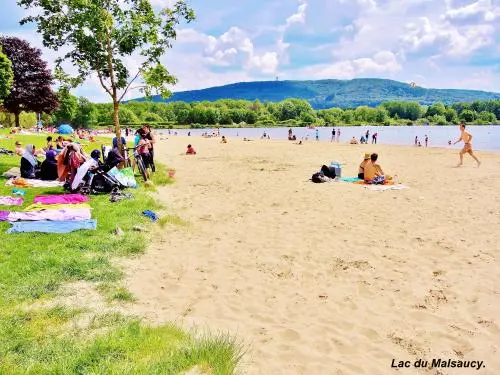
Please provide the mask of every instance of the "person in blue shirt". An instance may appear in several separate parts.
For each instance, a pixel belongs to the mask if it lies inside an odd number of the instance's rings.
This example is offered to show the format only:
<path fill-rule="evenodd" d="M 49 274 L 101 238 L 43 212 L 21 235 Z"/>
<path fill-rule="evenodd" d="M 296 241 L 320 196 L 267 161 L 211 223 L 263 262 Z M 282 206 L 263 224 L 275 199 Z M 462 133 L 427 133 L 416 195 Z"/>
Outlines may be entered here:
<path fill-rule="evenodd" d="M 114 137 L 112 141 L 113 147 L 114 148 L 118 147 L 117 142 L 117 137 Z M 126 141 L 125 137 L 122 136 L 121 139 L 122 145 L 125 146 L 126 146 Z"/>

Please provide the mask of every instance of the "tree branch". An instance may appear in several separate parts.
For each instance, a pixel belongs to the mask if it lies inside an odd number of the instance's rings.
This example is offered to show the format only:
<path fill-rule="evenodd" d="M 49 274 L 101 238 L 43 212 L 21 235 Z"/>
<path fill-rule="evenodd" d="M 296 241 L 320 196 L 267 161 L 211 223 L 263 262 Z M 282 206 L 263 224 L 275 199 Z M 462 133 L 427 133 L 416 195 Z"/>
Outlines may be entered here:
<path fill-rule="evenodd" d="M 118 102 L 122 102 L 120 101 L 122 100 L 129 89 L 131 85 L 138 77 L 141 72 L 141 69 L 139 69 L 137 73 L 132 80 L 130 80 L 119 99 Z"/>
<path fill-rule="evenodd" d="M 102 77 L 101 73 L 97 70 L 98 77 L 100 82 L 102 86 L 108 94 L 112 97 L 113 97 L 113 96 L 110 89 L 105 85 Z"/>

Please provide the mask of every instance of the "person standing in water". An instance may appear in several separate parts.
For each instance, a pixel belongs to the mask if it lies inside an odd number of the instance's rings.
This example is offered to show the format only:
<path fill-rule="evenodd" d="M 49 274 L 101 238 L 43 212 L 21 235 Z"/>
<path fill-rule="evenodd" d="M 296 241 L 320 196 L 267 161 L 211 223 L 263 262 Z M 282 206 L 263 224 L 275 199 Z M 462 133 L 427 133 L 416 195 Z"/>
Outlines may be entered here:
<path fill-rule="evenodd" d="M 319 141 L 319 130 L 316 128 L 315 132 L 316 140 L 317 141 Z"/>
<path fill-rule="evenodd" d="M 468 132 L 465 130 L 466 126 L 464 123 L 460 124 L 460 129 L 461 133 L 459 139 L 453 143 L 456 144 L 462 141 L 464 142 L 464 146 L 462 150 L 461 150 L 459 154 L 460 158 L 460 163 L 456 166 L 458 167 L 462 165 L 463 163 L 463 154 L 468 153 L 477 163 L 478 168 L 481 164 L 481 163 L 478 158 L 474 155 L 472 148 L 472 135 Z"/>
<path fill-rule="evenodd" d="M 428 135 L 425 135 L 425 139 L 424 137 L 425 143 L 425 147 L 428 147 L 428 139 L 429 141 Z"/>
<path fill-rule="evenodd" d="M 341 128 L 337 129 L 337 142 L 341 141 L 340 140 L 341 130 L 339 129 Z"/>
<path fill-rule="evenodd" d="M 335 128 L 332 128 L 332 135 L 331 142 L 334 142 L 336 137 L 336 132 Z"/>

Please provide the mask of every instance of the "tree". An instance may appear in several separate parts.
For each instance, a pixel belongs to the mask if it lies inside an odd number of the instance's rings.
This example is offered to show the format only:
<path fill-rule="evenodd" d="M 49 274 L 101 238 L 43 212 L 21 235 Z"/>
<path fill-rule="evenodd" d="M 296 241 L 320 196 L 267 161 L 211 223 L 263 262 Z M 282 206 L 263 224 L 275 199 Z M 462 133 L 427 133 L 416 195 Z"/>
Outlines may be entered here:
<path fill-rule="evenodd" d="M 59 103 L 59 107 L 53 114 L 56 124 L 58 125 L 62 123 L 72 123 L 77 111 L 78 103 L 77 98 L 70 93 L 69 89 L 65 88 L 61 88 L 57 93 Z"/>
<path fill-rule="evenodd" d="M 134 81 L 140 78 L 142 82 L 141 89 L 148 97 L 155 91 L 165 97 L 169 95 L 168 85 L 175 84 L 177 80 L 160 61 L 166 50 L 172 47 L 172 41 L 177 36 L 176 27 L 183 19 L 188 22 L 195 19 L 194 11 L 182 0 L 178 0 L 169 8 L 165 8 L 159 12 L 155 12 L 150 0 L 33 0 L 18 0 L 19 4 L 27 9 L 38 11 L 37 15 L 24 18 L 20 23 L 36 22 L 38 32 L 42 34 L 44 45 L 55 50 L 68 46 L 70 51 L 57 61 L 58 69 L 62 72 L 61 65 L 62 61 L 70 61 L 78 70 L 78 75 L 74 77 L 64 76 L 74 86 L 80 84 L 92 74 L 96 74 L 100 83 L 113 102 L 113 119 L 119 147 L 121 147 L 119 105 Z M 134 73 L 125 64 L 128 57 L 132 56 L 139 67 Z"/>
<path fill-rule="evenodd" d="M 78 100 L 78 106 L 77 106 L 73 122 L 77 126 L 86 128 L 97 121 L 97 112 L 94 104 L 91 103 L 87 98 L 83 97 L 79 97 Z"/>
<path fill-rule="evenodd" d="M 10 94 L 13 83 L 13 79 L 14 77 L 12 68 L 12 64 L 6 55 L 2 53 L 2 49 L 0 47 L 0 101 L 6 97 Z"/>
<path fill-rule="evenodd" d="M 11 62 L 14 75 L 13 87 L 10 94 L 4 100 L 3 106 L 9 112 L 15 114 L 15 122 L 16 126 L 20 126 L 19 116 L 22 111 L 41 113 L 52 113 L 58 106 L 58 101 L 56 96 L 52 91 L 51 86 L 53 79 L 51 72 L 48 68 L 46 62 L 42 60 L 40 50 L 32 47 L 25 41 L 18 38 L 10 37 L 0 37 L 0 45 Z"/>
<path fill-rule="evenodd" d="M 477 118 L 477 114 L 475 111 L 468 109 L 465 110 L 461 112 L 459 117 L 461 121 L 467 122 L 471 122 L 475 120 Z"/>

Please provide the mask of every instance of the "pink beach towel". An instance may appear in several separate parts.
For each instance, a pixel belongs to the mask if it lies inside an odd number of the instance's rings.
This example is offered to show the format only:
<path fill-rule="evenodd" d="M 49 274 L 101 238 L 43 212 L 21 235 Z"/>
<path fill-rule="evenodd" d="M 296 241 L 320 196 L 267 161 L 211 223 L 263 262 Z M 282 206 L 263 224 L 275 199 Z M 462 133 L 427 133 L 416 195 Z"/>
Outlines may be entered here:
<path fill-rule="evenodd" d="M 0 205 L 5 205 L 18 206 L 23 204 L 23 198 L 6 196 L 0 196 Z"/>
<path fill-rule="evenodd" d="M 51 221 L 62 221 L 83 220 L 87 220 L 91 218 L 91 213 L 90 209 L 60 209 L 56 210 L 30 211 L 31 212 L 14 211 L 0 211 L 0 221 L 8 221 L 12 222 L 19 221 L 40 221 L 44 220 Z"/>
<path fill-rule="evenodd" d="M 51 204 L 75 204 L 84 203 L 88 201 L 88 197 L 80 194 L 65 194 L 63 195 L 56 195 L 38 196 L 34 198 L 34 203 Z"/>

